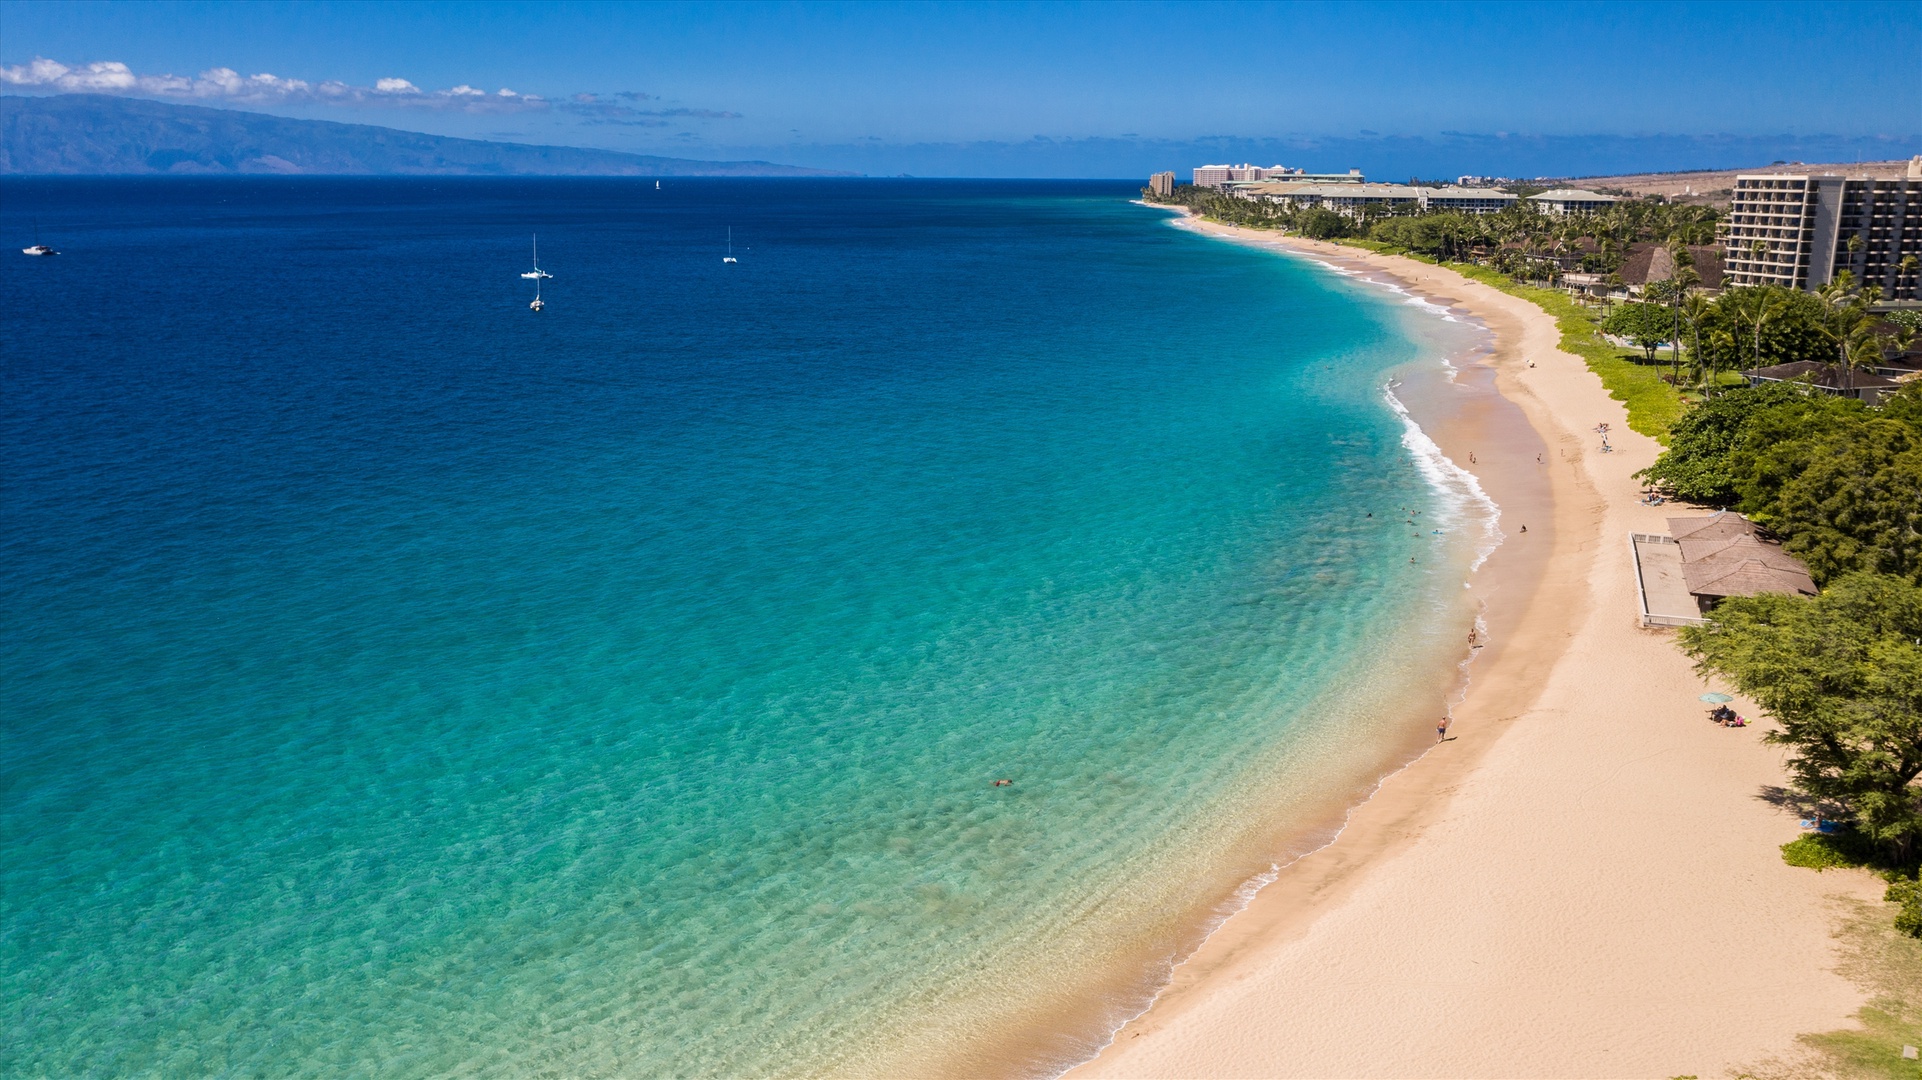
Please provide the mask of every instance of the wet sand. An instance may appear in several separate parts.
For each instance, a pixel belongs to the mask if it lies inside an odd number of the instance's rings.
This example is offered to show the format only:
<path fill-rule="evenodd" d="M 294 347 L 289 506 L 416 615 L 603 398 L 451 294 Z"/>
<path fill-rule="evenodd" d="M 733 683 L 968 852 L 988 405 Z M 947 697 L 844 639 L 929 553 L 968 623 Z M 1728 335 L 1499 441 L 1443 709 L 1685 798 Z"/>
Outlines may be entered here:
<path fill-rule="evenodd" d="M 1560 351 L 1554 320 L 1534 306 L 1439 267 L 1365 251 L 1188 221 L 1184 226 L 1378 276 L 1482 322 L 1495 334 L 1495 350 L 1461 372 L 1464 394 L 1409 393 L 1408 407 L 1432 438 L 1500 504 L 1506 541 L 1482 572 L 1488 634 L 1447 741 L 1391 777 L 1351 814 L 1339 840 L 1290 866 L 1186 960 L 1154 1004 L 1073 1076 L 1715 1076 L 1791 1048 L 1796 1033 L 1846 1026 L 1864 994 L 1834 972 L 1833 895 L 1879 896 L 1867 874 L 1814 874 L 1783 865 L 1775 848 L 1799 834 L 1795 819 L 1761 796 L 1783 780 L 1780 750 L 1762 743 L 1763 724 L 1731 730 L 1706 723 L 1697 696 L 1707 690 L 1666 632 L 1639 627 L 1626 533 L 1663 530 L 1673 507 L 1642 506 L 1633 473 L 1653 460 L 1659 446 L 1627 429 L 1625 413 L 1578 358 Z M 1611 453 L 1600 453 L 1599 423 L 1608 423 Z"/>

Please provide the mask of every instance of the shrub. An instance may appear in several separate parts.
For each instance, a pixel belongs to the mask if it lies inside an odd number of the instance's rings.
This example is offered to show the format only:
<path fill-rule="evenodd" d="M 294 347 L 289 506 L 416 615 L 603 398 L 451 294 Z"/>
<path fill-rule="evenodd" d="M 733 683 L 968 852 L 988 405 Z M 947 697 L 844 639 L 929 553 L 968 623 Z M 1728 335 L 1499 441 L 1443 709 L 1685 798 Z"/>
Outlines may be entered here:
<path fill-rule="evenodd" d="M 1832 868 L 1863 866 L 1871 860 L 1873 852 L 1863 850 L 1863 846 L 1853 833 L 1836 834 L 1809 834 L 1781 846 L 1784 861 L 1790 865 L 1820 871 Z"/>
<path fill-rule="evenodd" d="M 1902 905 L 1893 923 L 1899 932 L 1915 937 L 1922 937 L 1922 883 L 1914 879 L 1899 879 L 1892 881 L 1885 893 L 1884 900 Z"/>

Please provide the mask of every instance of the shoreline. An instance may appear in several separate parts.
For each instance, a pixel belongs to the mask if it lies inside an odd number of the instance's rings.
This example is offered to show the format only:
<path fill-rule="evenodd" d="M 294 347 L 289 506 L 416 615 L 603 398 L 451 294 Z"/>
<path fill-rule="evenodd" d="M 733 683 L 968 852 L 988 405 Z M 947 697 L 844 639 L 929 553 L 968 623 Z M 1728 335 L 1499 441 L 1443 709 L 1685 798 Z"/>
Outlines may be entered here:
<path fill-rule="evenodd" d="M 1543 500 L 1520 499 L 1512 454 L 1463 456 L 1488 433 L 1462 417 L 1416 420 L 1451 460 L 1509 498 L 1495 497 L 1504 521 L 1546 521 L 1523 536 L 1512 526 L 1490 560 L 1489 644 L 1476 659 L 1447 741 L 1388 773 L 1327 844 L 1291 862 L 1179 964 L 1152 1003 L 1068 1076 L 1323 1075 L 1711 1075 L 1791 1050 L 1796 1033 L 1845 1026 L 1866 995 L 1834 973 L 1831 895 L 1880 896 L 1861 876 L 1796 874 L 1772 848 L 1800 833 L 1795 820 L 1754 796 L 1781 776 L 1779 752 L 1760 743 L 1761 723 L 1733 731 L 1700 723 L 1694 698 L 1704 687 L 1664 632 L 1641 629 L 1622 592 L 1633 585 L 1618 538 L 1631 529 L 1665 531 L 1668 509 L 1639 505 L 1633 476 L 1660 448 L 1627 428 L 1625 411 L 1579 358 L 1560 351 L 1555 319 L 1526 301 L 1428 263 L 1184 217 L 1171 224 L 1367 277 L 1481 322 L 1497 343 L 1482 363 L 1492 391 L 1517 411 L 1543 447 Z M 1606 421 L 1614 453 L 1600 455 L 1592 427 Z M 1565 809 L 1573 796 L 1575 828 L 1545 827 Z M 1677 972 L 1688 971 L 1693 993 L 1666 993 Z"/>

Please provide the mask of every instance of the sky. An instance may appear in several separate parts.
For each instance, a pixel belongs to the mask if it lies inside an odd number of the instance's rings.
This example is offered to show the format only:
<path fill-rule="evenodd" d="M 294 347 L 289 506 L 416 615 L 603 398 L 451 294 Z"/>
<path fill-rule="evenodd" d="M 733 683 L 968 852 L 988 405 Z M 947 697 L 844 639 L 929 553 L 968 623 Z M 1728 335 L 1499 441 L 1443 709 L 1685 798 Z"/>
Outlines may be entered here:
<path fill-rule="evenodd" d="M 1553 175 L 1908 156 L 1922 151 L 1922 3 L 1614 3 L 946 4 L 94 3 L 0 0 L 0 93 L 105 92 L 463 136 L 710 159 L 758 159 L 879 174 L 1006 176 L 1127 176 L 1230 159 L 1386 176 Z"/>

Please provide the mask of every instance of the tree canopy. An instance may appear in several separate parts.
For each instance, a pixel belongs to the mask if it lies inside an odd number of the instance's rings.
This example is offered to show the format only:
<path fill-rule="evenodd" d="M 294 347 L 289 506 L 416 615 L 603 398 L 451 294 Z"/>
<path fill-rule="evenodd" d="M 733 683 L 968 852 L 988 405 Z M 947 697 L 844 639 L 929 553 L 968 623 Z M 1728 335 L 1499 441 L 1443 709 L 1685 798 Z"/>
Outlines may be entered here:
<path fill-rule="evenodd" d="M 1643 475 L 1683 500 L 1736 507 L 1782 536 L 1786 548 L 1804 559 L 1818 584 L 1857 570 L 1889 574 L 1922 586 L 1922 385 L 1909 386 L 1876 410 L 1856 400 L 1811 392 L 1793 383 L 1770 383 L 1732 390 L 1689 411 L 1672 428 L 1671 445 Z"/>
<path fill-rule="evenodd" d="M 1671 340 L 1676 324 L 1675 315 L 1667 308 L 1653 303 L 1627 303 L 1618 306 L 1603 322 L 1602 327 L 1606 333 L 1627 339 L 1643 350 L 1646 358 L 1652 363 L 1658 346 Z"/>
<path fill-rule="evenodd" d="M 1888 575 L 1861 573 L 1842 577 L 1815 599 L 1769 594 L 1724 600 L 1707 626 L 1684 628 L 1680 640 L 1701 671 L 1719 673 L 1764 707 L 1782 726 L 1766 738 L 1790 748 L 1789 768 L 1801 792 L 1846 806 L 1860 831 L 1898 865 L 1912 864 L 1922 845 L 1922 719 L 1922 588 Z"/>

